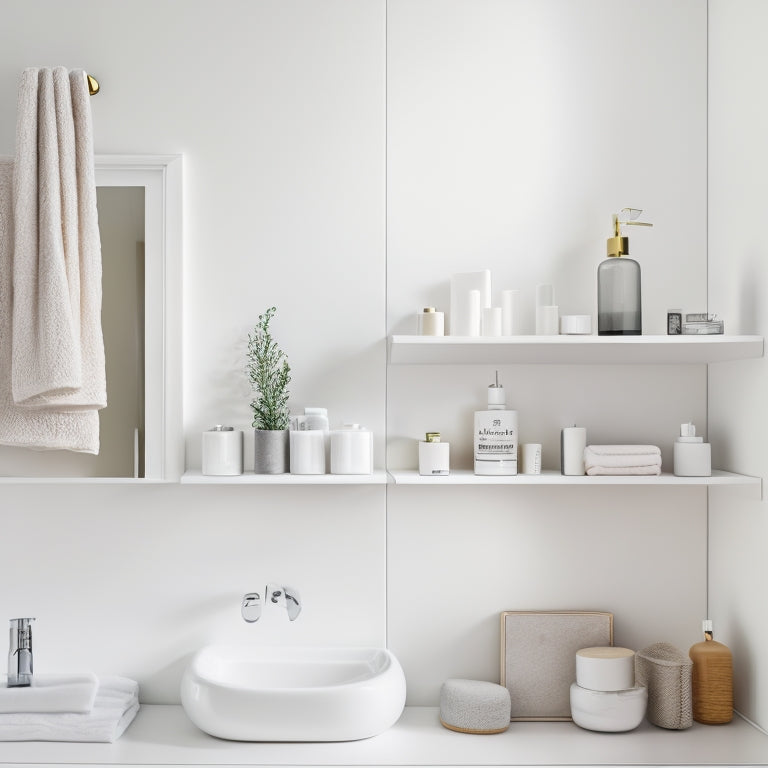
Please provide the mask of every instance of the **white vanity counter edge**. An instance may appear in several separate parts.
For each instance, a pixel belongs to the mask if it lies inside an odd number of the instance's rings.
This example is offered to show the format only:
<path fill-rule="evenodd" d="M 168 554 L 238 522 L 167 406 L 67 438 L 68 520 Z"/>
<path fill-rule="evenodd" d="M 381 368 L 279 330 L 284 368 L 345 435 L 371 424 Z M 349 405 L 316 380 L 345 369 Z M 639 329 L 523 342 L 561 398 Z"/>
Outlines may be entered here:
<path fill-rule="evenodd" d="M 437 707 L 407 707 L 398 723 L 380 736 L 356 742 L 332 743 L 252 743 L 230 742 L 207 736 L 192 725 L 179 705 L 143 705 L 140 713 L 121 739 L 113 744 L 87 744 L 44 742 L 0 742 L 0 765 L 5 766 L 122 766 L 325 766 L 508 766 L 542 766 L 551 765 L 608 766 L 636 765 L 768 766 L 768 736 L 737 716 L 728 726 L 705 726 L 697 724 L 685 731 L 667 731 L 645 723 L 636 730 L 625 734 L 602 734 L 585 731 L 570 723 L 512 723 L 506 733 L 494 735 L 469 735 L 449 731 L 439 724 Z"/>

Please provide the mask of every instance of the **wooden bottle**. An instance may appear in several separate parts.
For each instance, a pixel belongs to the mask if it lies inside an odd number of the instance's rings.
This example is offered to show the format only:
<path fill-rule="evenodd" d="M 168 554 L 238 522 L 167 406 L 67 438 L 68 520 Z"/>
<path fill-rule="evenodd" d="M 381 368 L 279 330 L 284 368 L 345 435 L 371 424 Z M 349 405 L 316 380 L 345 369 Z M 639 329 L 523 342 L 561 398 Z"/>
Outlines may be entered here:
<path fill-rule="evenodd" d="M 733 675 L 731 651 L 723 644 L 713 640 L 712 621 L 706 620 L 703 624 L 705 640 L 695 644 L 690 648 L 689 655 L 693 663 L 692 674 L 692 699 L 693 719 L 703 724 L 722 724 L 730 722 L 733 716 Z"/>

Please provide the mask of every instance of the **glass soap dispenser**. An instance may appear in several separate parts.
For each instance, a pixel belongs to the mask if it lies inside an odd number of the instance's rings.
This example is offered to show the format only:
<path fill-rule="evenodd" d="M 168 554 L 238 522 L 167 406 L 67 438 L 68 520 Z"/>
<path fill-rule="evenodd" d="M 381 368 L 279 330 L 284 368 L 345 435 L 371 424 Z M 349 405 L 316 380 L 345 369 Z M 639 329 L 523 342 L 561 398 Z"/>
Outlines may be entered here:
<path fill-rule="evenodd" d="M 642 213 L 641 209 L 623 208 L 621 213 L 613 215 L 613 236 L 607 240 L 607 259 L 601 262 L 598 268 L 598 335 L 642 335 L 641 298 L 641 281 L 640 266 L 637 261 L 627 258 L 629 251 L 629 238 L 621 234 L 621 225 L 653 226 L 649 223 L 637 221 L 638 216 Z"/>

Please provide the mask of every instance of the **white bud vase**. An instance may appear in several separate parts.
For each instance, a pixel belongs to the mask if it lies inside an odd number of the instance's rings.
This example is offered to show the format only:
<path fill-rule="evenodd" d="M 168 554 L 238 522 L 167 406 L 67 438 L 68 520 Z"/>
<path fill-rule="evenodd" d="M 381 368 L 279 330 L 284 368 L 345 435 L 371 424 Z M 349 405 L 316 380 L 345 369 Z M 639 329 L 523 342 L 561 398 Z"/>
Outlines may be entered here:
<path fill-rule="evenodd" d="M 255 436 L 254 449 L 254 474 L 281 474 L 288 472 L 289 462 L 289 435 L 288 430 L 261 430 L 257 429 L 253 431 Z"/>

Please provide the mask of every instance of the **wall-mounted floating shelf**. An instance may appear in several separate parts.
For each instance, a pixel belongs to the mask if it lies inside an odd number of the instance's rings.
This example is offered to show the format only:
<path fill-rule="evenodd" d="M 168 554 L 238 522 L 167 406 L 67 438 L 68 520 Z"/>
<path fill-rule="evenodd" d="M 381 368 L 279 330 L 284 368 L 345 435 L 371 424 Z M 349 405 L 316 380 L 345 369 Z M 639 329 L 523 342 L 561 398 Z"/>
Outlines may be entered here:
<path fill-rule="evenodd" d="M 231 476 L 212 476 L 204 475 L 198 470 L 188 470 L 181 478 L 181 484 L 232 485 L 383 485 L 388 482 L 386 472 L 382 470 L 376 470 L 372 475 L 336 475 L 332 474 L 316 475 L 293 475 L 288 473 L 275 475 L 256 474 L 252 471 L 246 471 L 243 475 Z"/>
<path fill-rule="evenodd" d="M 432 486 L 447 485 L 522 485 L 541 486 L 550 485 L 590 487 L 607 485 L 620 486 L 632 485 L 640 486 L 736 486 L 753 490 L 759 495 L 761 492 L 762 478 L 737 474 L 714 469 L 710 477 L 679 477 L 669 473 L 664 473 L 659 476 L 639 476 L 633 475 L 613 476 L 563 476 L 558 471 L 546 470 L 539 475 L 520 474 L 513 476 L 477 476 L 470 470 L 451 470 L 450 476 L 420 476 L 416 470 L 390 470 L 389 474 L 392 482 L 398 485 L 428 485 Z"/>
<path fill-rule="evenodd" d="M 389 363 L 397 365 L 422 364 L 704 364 L 763 357 L 763 336 L 696 335 L 607 337 L 603 336 L 529 336 L 483 337 L 392 335 L 389 341 Z"/>

